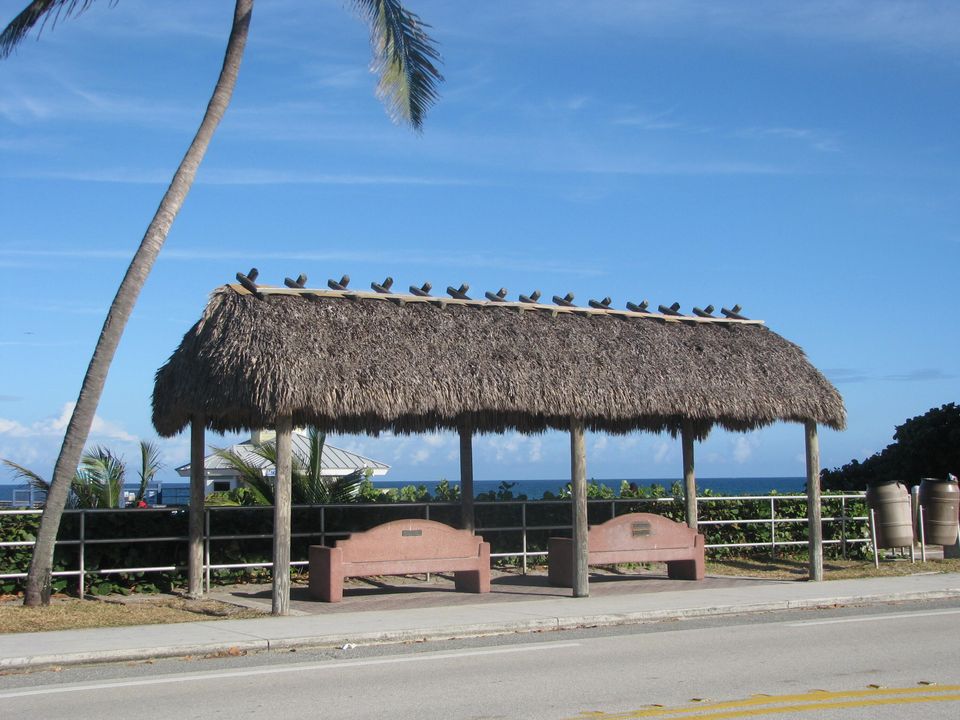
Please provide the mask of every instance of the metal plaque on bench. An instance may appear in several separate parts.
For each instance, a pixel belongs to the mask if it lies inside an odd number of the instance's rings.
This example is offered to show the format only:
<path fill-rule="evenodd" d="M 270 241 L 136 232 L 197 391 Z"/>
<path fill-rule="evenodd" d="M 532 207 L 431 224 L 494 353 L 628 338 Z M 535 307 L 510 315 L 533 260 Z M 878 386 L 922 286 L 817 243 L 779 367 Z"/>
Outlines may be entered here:
<path fill-rule="evenodd" d="M 642 521 L 640 522 L 635 522 L 631 524 L 632 537 L 647 537 L 653 534 L 651 523 L 647 521 Z"/>
<path fill-rule="evenodd" d="M 402 530 L 402 537 L 417 537 L 422 536 L 423 531 L 419 529 L 413 530 Z"/>

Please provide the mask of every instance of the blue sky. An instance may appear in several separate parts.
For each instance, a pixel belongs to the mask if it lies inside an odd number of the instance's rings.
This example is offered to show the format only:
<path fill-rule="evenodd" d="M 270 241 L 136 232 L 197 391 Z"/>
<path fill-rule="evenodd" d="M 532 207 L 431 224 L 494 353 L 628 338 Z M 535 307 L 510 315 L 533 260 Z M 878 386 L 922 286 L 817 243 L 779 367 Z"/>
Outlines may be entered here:
<path fill-rule="evenodd" d="M 108 379 L 91 442 L 110 445 L 133 459 L 137 438 L 156 439 L 149 418 L 153 375 L 199 315 L 211 290 L 254 266 L 268 284 L 305 272 L 314 287 L 347 272 L 357 288 L 392 275 L 400 287 L 425 282 L 551 294 L 664 303 L 733 305 L 802 346 L 844 395 L 850 429 L 821 433 L 822 464 L 831 467 L 874 453 L 890 442 L 895 424 L 957 398 L 960 357 L 956 304 L 960 255 L 960 6 L 955 2 L 706 0 L 573 2 L 565 0 L 473 3 L 408 0 L 440 44 L 446 81 L 421 136 L 391 123 L 375 97 L 366 29 L 343 2 L 258 2 L 234 100 L 134 313 Z M 49 474 L 90 353 L 119 280 L 197 124 L 219 70 L 232 11 L 231 2 L 102 2 L 28 41 L 0 66 L 0 369 L 0 455 Z M 795 424 L 744 434 L 715 433 L 697 449 L 699 476 L 802 475 L 804 430 Z M 474 449 L 477 479 L 556 478 L 569 474 L 568 439 L 561 435 L 479 437 Z M 412 481 L 459 477 L 455 435 L 337 438 L 330 441 L 393 465 L 391 478 Z M 637 435 L 588 439 L 589 476 L 673 478 L 681 473 L 679 443 L 666 436 Z M 188 460 L 188 439 L 160 441 L 167 469 Z M 0 22 L 6 24 L 27 2 L 0 0 Z"/>

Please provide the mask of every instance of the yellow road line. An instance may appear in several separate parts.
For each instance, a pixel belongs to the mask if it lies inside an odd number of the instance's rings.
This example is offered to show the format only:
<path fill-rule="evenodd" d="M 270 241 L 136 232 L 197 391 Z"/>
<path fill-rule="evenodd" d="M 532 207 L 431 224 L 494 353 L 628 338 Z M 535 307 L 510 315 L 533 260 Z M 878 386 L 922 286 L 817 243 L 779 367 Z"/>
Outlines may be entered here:
<path fill-rule="evenodd" d="M 796 712 L 821 708 L 863 707 L 876 705 L 950 701 L 960 700 L 960 694 L 942 694 L 960 692 L 960 685 L 945 685 L 902 688 L 886 688 L 832 692 L 818 691 L 808 693 L 776 696 L 763 695 L 738 700 L 671 708 L 656 707 L 625 713 L 606 714 L 589 712 L 589 716 L 601 720 L 632 720 L 638 718 L 647 718 L 671 716 L 685 716 L 711 718 L 743 717 L 786 712 Z M 845 702 L 824 702 L 843 700 Z"/>
<path fill-rule="evenodd" d="M 960 693 L 951 695 L 877 698 L 825 703 L 813 703 L 735 710 L 723 712 L 691 715 L 690 717 L 703 718 L 711 720 L 718 720 L 730 718 L 740 718 L 810 711 L 821 711 L 827 709 L 861 708 L 865 707 L 889 705 L 901 705 L 922 703 L 960 701 Z"/>

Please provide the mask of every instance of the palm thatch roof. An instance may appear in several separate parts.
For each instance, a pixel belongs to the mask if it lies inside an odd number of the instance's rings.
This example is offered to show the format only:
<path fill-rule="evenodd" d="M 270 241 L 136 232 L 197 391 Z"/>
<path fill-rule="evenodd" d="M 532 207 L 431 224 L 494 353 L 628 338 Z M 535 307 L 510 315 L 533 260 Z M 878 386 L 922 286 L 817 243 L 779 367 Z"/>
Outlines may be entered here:
<path fill-rule="evenodd" d="M 195 415 L 204 415 L 207 427 L 220 432 L 273 426 L 276 418 L 289 413 L 295 426 L 313 425 L 324 431 L 375 434 L 386 430 L 409 433 L 468 426 L 479 432 L 567 430 L 575 417 L 589 429 L 621 434 L 637 430 L 678 432 L 685 422 L 701 438 L 713 425 L 744 431 L 780 421 L 813 422 L 837 429 L 845 426 L 845 410 L 839 393 L 808 360 L 802 350 L 758 322 L 726 318 L 676 317 L 666 314 L 552 306 L 529 303 L 483 302 L 377 293 L 253 287 L 225 286 L 214 292 L 202 316 L 157 375 L 153 398 L 153 422 L 160 435 L 171 436 L 184 429 Z"/>

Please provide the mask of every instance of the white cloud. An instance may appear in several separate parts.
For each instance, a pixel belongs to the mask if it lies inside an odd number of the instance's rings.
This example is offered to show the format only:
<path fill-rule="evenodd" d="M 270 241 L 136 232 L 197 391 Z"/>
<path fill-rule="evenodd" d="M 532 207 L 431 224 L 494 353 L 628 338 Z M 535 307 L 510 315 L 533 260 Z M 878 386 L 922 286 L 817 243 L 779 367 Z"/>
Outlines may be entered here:
<path fill-rule="evenodd" d="M 732 440 L 732 456 L 734 461 L 739 464 L 743 464 L 749 461 L 752 456 L 754 451 L 760 445 L 759 438 L 753 434 L 736 435 Z"/>
<path fill-rule="evenodd" d="M 532 463 L 539 462 L 542 458 L 542 439 L 539 437 L 528 438 L 528 461 Z"/>
<path fill-rule="evenodd" d="M 348 89 L 365 88 L 369 85 L 369 74 L 366 69 L 356 64 L 333 64 L 307 63 L 302 68 L 309 84 L 316 88 Z"/>
<path fill-rule="evenodd" d="M 11 418 L 0 418 L 0 458 L 8 459 L 30 469 L 43 477 L 49 478 L 61 447 L 65 430 L 75 403 L 66 403 L 58 415 L 48 417 L 32 423 L 25 423 Z M 91 450 L 94 446 L 102 445 L 124 458 L 133 469 L 139 461 L 139 438 L 129 432 L 118 423 L 104 419 L 99 415 L 95 417 L 85 448 Z M 172 468 L 189 460 L 188 438 L 159 443 L 162 455 L 161 459 L 165 467 Z"/>
<path fill-rule="evenodd" d="M 663 162 L 640 158 L 611 158 L 587 163 L 578 168 L 570 168 L 571 170 L 590 174 L 599 174 L 638 176 L 693 176 L 786 175 L 796 173 L 792 169 L 769 164 L 734 161 L 712 161 L 708 160 L 684 162 Z"/>
<path fill-rule="evenodd" d="M 841 149 L 839 141 L 829 133 L 814 129 L 790 127 L 753 127 L 737 131 L 736 136 L 747 139 L 756 139 L 761 140 L 766 139 L 783 140 L 801 143 L 815 150 L 822 152 L 837 152 Z"/>
<path fill-rule="evenodd" d="M 673 110 L 658 112 L 633 112 L 616 118 L 611 122 L 615 125 L 634 127 L 643 130 L 664 130 L 689 129 L 682 123 L 673 117 Z"/>
<path fill-rule="evenodd" d="M 660 439 L 653 445 L 653 459 L 655 463 L 662 464 L 671 458 L 674 444 L 669 442 L 664 439 Z"/>
<path fill-rule="evenodd" d="M 651 35 L 661 37 L 665 34 L 708 38 L 710 42 L 721 43 L 751 36 L 814 40 L 837 43 L 857 43 L 897 51 L 906 49 L 927 53 L 937 52 L 955 55 L 960 37 L 960 6 L 953 2 L 917 2 L 909 0 L 808 0 L 798 3 L 785 3 L 778 0 L 673 0 L 669 2 L 641 2 L 637 0 L 610 0 L 592 5 L 590 13 L 584 13 L 581 0 L 550 0 L 548 13 L 541 2 L 514 3 L 511 15 L 498 14 L 496 18 L 486 18 L 484 23 L 511 23 L 515 32 L 552 36 L 587 33 L 592 30 L 608 38 L 611 33 L 623 33 L 635 38 Z"/>
<path fill-rule="evenodd" d="M 189 434 L 182 434 L 170 439 L 166 439 L 158 445 L 160 452 L 160 461 L 164 468 L 171 470 L 181 465 L 188 463 L 190 459 L 190 441 Z M 219 447 L 220 443 L 214 443 Z"/>
<path fill-rule="evenodd" d="M 570 274 L 585 277 L 603 276 L 606 271 L 580 263 L 548 258 L 536 258 L 531 254 L 525 255 L 504 252 L 490 253 L 467 251 L 462 253 L 452 252 L 442 253 L 369 251 L 339 251 L 323 252 L 303 251 L 281 252 L 261 248 L 228 250 L 230 249 L 199 248 L 179 249 L 166 249 L 159 259 L 163 262 L 193 262 L 208 261 L 220 263 L 234 258 L 247 262 L 253 253 L 261 262 L 270 260 L 312 262 L 320 263 L 337 261 L 344 262 L 424 266 L 452 266 L 466 268 L 487 268 Z M 128 263 L 132 254 L 129 249 L 121 250 L 88 248 L 20 249 L 0 249 L 0 267 L 10 258 L 17 266 L 28 266 L 37 260 L 74 259 L 117 260 Z"/>
<path fill-rule="evenodd" d="M 488 460 L 491 456 L 495 461 L 500 463 L 513 462 L 536 463 L 543 459 L 543 439 L 539 436 L 529 436 L 514 432 L 501 435 L 484 436 L 481 442 L 483 446 L 475 450 L 474 457 L 476 461 L 480 456 Z"/>
<path fill-rule="evenodd" d="M 46 418 L 27 425 L 15 420 L 0 417 L 0 435 L 18 438 L 62 438 L 70 419 L 75 403 L 71 402 L 64 404 L 59 415 Z M 125 430 L 119 424 L 106 420 L 98 415 L 94 418 L 90 435 L 91 439 L 95 441 L 113 440 L 125 442 L 138 442 L 138 438 Z"/>
<path fill-rule="evenodd" d="M 515 432 L 510 434 L 489 436 L 484 439 L 484 444 L 490 449 L 495 460 L 499 462 L 507 459 L 516 457 L 520 443 L 520 436 Z"/>
<path fill-rule="evenodd" d="M 101 123 L 188 129 L 196 125 L 202 115 L 202 104 L 188 105 L 166 104 L 155 99 L 95 92 L 78 85 L 71 85 L 60 76 L 56 80 L 60 87 L 51 90 L 49 96 L 41 97 L 34 88 L 26 91 L 16 87 L 5 87 L 6 95 L 0 102 L 0 117 L 12 124 L 26 128 L 50 121 L 67 120 L 74 122 L 88 120 Z"/>
<path fill-rule="evenodd" d="M 440 433 L 427 434 L 421 438 L 424 443 L 430 447 L 435 448 L 439 448 L 447 444 L 451 440 L 451 436 Z"/>
<path fill-rule="evenodd" d="M 609 437 L 604 434 L 593 436 L 589 452 L 599 455 L 603 455 L 609 444 Z"/>
<path fill-rule="evenodd" d="M 16 421 L 9 420 L 4 418 L 0 418 L 0 435 L 9 435 L 19 437 L 25 437 L 28 429 Z"/>
<path fill-rule="evenodd" d="M 483 184 L 476 180 L 423 176 L 391 175 L 363 175 L 318 173 L 310 171 L 276 170 L 265 168 L 206 168 L 198 174 L 197 183 L 209 185 L 337 185 L 353 186 L 358 185 L 400 185 L 423 186 L 470 186 Z"/>

